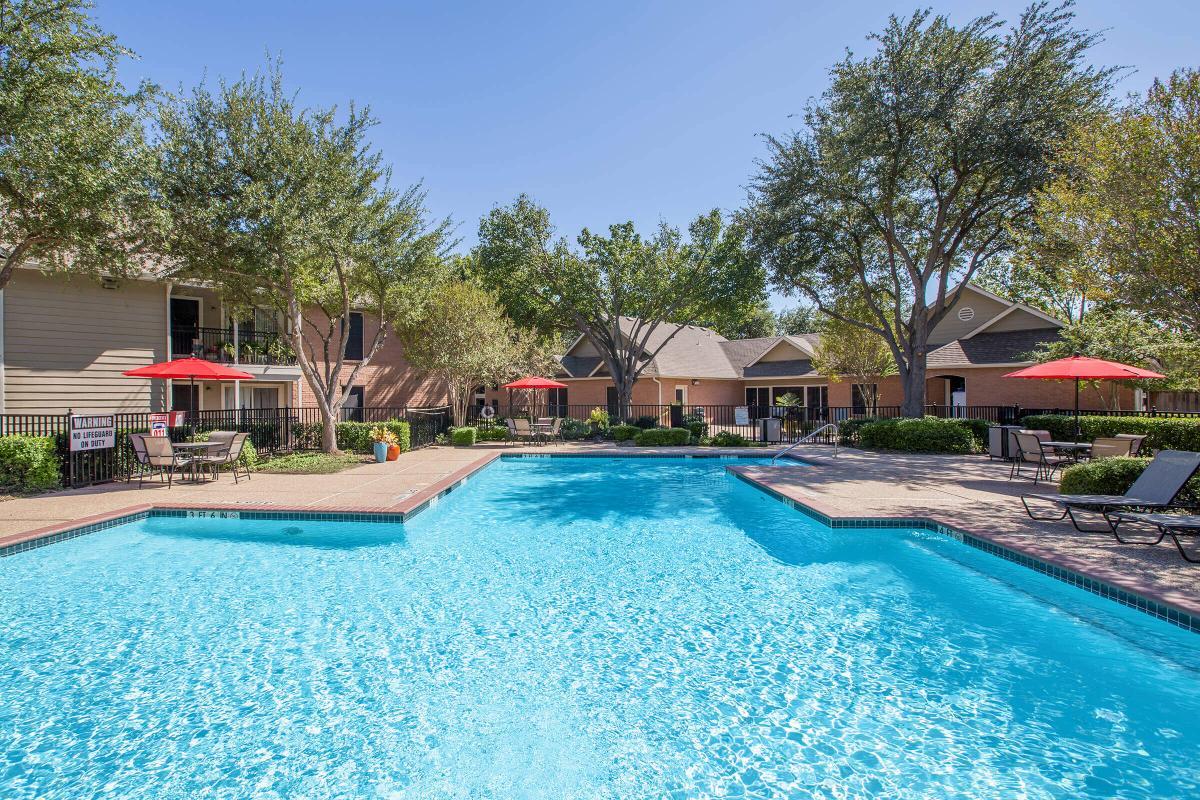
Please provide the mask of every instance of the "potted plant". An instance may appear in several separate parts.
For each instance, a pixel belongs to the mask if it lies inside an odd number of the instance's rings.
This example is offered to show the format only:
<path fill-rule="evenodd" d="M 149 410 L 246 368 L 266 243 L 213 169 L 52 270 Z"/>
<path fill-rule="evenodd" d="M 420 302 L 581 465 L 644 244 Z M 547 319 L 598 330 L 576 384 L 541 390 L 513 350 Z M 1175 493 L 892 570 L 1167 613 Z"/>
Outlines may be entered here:
<path fill-rule="evenodd" d="M 596 407 L 589 414 L 588 421 L 593 438 L 598 442 L 602 437 L 604 431 L 609 427 L 610 418 L 607 410 L 600 407 Z"/>
<path fill-rule="evenodd" d="M 377 462 L 394 461 L 398 457 L 400 449 L 397 438 L 393 432 L 381 426 L 377 426 L 371 430 L 369 435 L 373 442 L 374 455 Z M 395 454 L 391 453 L 394 448 Z"/>

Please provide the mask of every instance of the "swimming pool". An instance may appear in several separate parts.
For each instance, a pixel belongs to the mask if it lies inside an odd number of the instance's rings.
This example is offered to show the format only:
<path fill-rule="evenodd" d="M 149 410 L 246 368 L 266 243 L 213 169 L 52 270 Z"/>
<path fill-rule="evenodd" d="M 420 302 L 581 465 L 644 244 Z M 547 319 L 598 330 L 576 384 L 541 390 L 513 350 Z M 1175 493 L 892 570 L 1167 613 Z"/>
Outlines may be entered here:
<path fill-rule="evenodd" d="M 3 798 L 702 798 L 1032 798 L 1189 797 L 1200 791 L 1194 748 L 1200 739 L 1200 640 L 1195 635 L 936 534 L 892 529 L 832 530 L 726 473 L 719 460 L 530 458 L 498 461 L 406 524 L 153 517 L 0 560 L 0 733 Z"/>

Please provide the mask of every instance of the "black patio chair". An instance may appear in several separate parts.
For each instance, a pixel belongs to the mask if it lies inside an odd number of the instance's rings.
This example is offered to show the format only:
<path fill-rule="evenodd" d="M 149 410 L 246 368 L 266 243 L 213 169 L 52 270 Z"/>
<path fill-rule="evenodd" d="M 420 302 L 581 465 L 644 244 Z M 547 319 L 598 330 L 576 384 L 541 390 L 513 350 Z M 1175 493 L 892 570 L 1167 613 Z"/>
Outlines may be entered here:
<path fill-rule="evenodd" d="M 1059 521 L 1068 516 L 1076 529 L 1082 532 L 1115 532 L 1106 515 L 1106 528 L 1086 528 L 1081 526 L 1076 516 L 1076 511 L 1085 510 L 1104 515 L 1112 511 L 1129 511 L 1158 512 L 1174 507 L 1179 494 L 1200 468 L 1200 453 L 1166 450 L 1158 453 L 1124 495 L 1068 495 L 1030 494 L 1022 495 L 1021 499 L 1029 518 L 1040 521 Z M 1029 506 L 1030 500 L 1061 506 L 1063 510 L 1058 516 L 1036 516 Z"/>
<path fill-rule="evenodd" d="M 1158 545 L 1165 537 L 1170 536 L 1184 560 L 1190 563 L 1200 563 L 1200 558 L 1195 558 L 1188 554 L 1181 541 L 1180 536 L 1200 536 L 1200 515 L 1190 514 L 1147 513 L 1131 512 L 1109 512 L 1104 515 L 1111 527 L 1113 534 L 1120 543 L 1131 544 Z M 1158 536 L 1152 540 L 1122 539 L 1118 529 L 1123 523 L 1142 524 L 1158 529 Z"/>

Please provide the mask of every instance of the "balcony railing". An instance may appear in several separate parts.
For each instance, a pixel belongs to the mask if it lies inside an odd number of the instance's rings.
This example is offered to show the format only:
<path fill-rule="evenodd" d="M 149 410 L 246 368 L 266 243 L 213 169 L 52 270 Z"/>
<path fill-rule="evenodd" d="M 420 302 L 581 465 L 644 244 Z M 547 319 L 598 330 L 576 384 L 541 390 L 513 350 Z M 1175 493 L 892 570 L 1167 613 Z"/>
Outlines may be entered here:
<path fill-rule="evenodd" d="M 174 327 L 171 333 L 173 359 L 193 355 L 209 361 L 231 364 L 236 363 L 252 365 L 296 365 L 296 358 L 287 341 L 278 334 L 239 329 L 236 340 L 232 328 Z"/>

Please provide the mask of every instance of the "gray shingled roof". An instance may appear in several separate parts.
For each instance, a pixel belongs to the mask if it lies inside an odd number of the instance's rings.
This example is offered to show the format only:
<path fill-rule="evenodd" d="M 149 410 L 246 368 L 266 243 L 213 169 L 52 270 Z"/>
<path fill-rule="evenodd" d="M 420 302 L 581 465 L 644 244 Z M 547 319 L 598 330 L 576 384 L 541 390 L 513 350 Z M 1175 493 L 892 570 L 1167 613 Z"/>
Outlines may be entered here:
<path fill-rule="evenodd" d="M 802 359 L 758 363 L 747 370 L 747 366 L 785 339 L 798 346 L 814 346 L 818 338 L 816 334 L 787 337 L 768 337 L 730 341 L 709 329 L 696 326 L 681 326 L 664 324 L 657 327 L 646 345 L 651 353 L 674 331 L 678 330 L 643 372 L 643 376 L 658 376 L 721 379 L 738 379 L 744 377 L 794 377 L 812 373 L 811 361 Z M 587 377 L 601 363 L 598 357 L 563 356 L 563 377 Z M 634 321 L 630 318 L 621 318 L 622 329 L 628 331 Z"/>
<path fill-rule="evenodd" d="M 559 359 L 563 369 L 563 373 L 568 377 L 576 377 L 574 378 L 586 377 L 591 374 L 602 361 L 601 357 L 595 356 L 588 357 L 568 356 L 564 356 Z"/>
<path fill-rule="evenodd" d="M 794 359 L 796 360 L 765 361 L 743 368 L 743 377 L 748 378 L 779 377 L 799 377 L 817 373 L 813 370 L 811 360 L 807 359 Z"/>
<path fill-rule="evenodd" d="M 992 333 L 981 333 L 968 339 L 955 340 L 929 353 L 927 363 L 930 368 L 941 368 L 954 366 L 1015 363 L 1030 361 L 1029 354 L 1041 344 L 1058 340 L 1060 335 L 1057 329 L 1029 330 Z"/>

